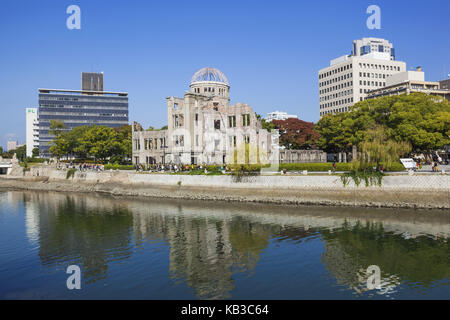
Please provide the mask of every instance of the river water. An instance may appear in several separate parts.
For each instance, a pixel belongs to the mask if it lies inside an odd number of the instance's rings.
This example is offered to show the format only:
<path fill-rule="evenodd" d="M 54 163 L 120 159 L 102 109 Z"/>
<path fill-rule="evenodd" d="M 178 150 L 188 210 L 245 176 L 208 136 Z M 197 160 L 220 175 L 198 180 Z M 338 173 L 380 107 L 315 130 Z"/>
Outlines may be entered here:
<path fill-rule="evenodd" d="M 432 211 L 354 208 L 273 206 L 258 204 L 240 204 L 221 202 L 198 202 L 116 197 L 100 195 L 13 191 L 0 193 L 0 299 L 450 299 L 450 213 L 443 211 Z M 78 265 L 81 271 L 81 290 L 68 290 L 66 283 L 69 276 L 66 272 L 69 265 Z M 372 274 L 369 288 L 367 284 L 369 265 L 380 269 L 379 286 Z"/>

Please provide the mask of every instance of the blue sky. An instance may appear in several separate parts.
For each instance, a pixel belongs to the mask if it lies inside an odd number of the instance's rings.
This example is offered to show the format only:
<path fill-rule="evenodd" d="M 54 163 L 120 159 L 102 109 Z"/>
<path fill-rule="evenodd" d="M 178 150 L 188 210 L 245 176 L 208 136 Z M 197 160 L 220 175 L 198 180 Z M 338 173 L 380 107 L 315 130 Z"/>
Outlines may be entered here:
<path fill-rule="evenodd" d="M 450 71 L 450 2 L 446 0 L 413 1 L 401 0 L 378 1 L 332 0 L 316 1 L 258 0 L 198 1 L 30 0 L 3 1 L 0 10 L 0 37 L 2 45 L 0 52 L 0 146 L 6 147 L 6 140 L 13 138 L 25 142 L 25 107 L 38 107 L 38 88 L 80 89 L 81 71 L 105 72 L 105 90 L 129 92 L 130 121 L 137 120 L 145 126 L 161 127 L 167 123 L 165 97 L 170 96 L 183 96 L 195 71 L 206 66 L 216 67 L 225 73 L 230 82 L 232 103 L 241 102 L 250 104 L 261 115 L 276 109 L 296 114 L 302 119 L 315 122 L 319 119 L 317 71 L 328 65 L 331 59 L 350 53 L 352 40 L 364 37 L 383 37 L 393 42 L 398 60 L 406 61 L 408 69 L 421 65 L 428 80 L 443 80 Z M 76 3 L 81 9 L 81 30 L 67 30 L 66 25 L 66 7 Z M 381 7 L 381 30 L 368 30 L 366 9 L 371 3 Z"/>

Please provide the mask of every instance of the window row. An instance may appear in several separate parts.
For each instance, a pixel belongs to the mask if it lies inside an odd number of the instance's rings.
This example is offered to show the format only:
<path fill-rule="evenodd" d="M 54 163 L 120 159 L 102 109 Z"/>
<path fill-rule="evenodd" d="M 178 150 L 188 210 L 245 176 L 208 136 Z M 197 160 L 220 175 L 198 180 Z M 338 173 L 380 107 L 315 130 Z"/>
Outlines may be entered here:
<path fill-rule="evenodd" d="M 353 85 L 353 81 L 349 81 L 351 82 L 347 82 L 337 85 L 323 89 L 320 89 L 319 92 L 320 94 L 324 94 L 330 92 L 343 89 L 349 87 L 351 87 Z"/>
<path fill-rule="evenodd" d="M 325 103 L 320 105 L 320 109 L 330 108 L 331 107 L 343 105 L 351 103 L 353 103 L 353 97 L 349 98 L 347 98 L 331 102 Z"/>
<path fill-rule="evenodd" d="M 385 87 L 386 85 L 386 83 L 384 82 L 372 81 L 360 80 L 360 85 L 369 86 L 381 87 Z"/>
<path fill-rule="evenodd" d="M 328 110 L 326 111 L 320 112 L 320 116 L 322 116 L 326 114 L 335 114 L 341 112 L 346 112 L 350 110 L 350 107 L 344 107 L 340 108 L 337 108 L 332 110 Z"/>
<path fill-rule="evenodd" d="M 337 77 L 321 82 L 319 82 L 319 87 L 321 87 L 333 84 L 344 80 L 349 79 L 353 77 L 353 74 L 351 73 L 350 73 Z"/>
<path fill-rule="evenodd" d="M 336 93 L 329 95 L 321 97 L 320 98 L 320 102 L 326 101 L 334 99 L 345 96 L 354 94 L 353 93 L 353 89 L 349 89 L 351 90 L 347 90 Z"/>
<path fill-rule="evenodd" d="M 144 149 L 147 150 L 154 150 L 152 149 L 158 150 L 158 138 L 147 138 L 149 139 L 144 139 Z M 165 147 L 165 138 L 159 138 L 159 149 L 161 149 Z"/>
<path fill-rule="evenodd" d="M 379 64 L 375 64 L 371 63 L 372 64 L 366 63 L 359 63 L 359 67 L 362 68 L 368 68 L 378 70 L 385 70 L 396 71 L 400 71 L 400 66 L 384 65 Z"/>
<path fill-rule="evenodd" d="M 393 74 L 382 74 L 372 73 L 360 72 L 359 75 L 362 79 L 363 77 L 366 78 L 385 79 L 391 76 Z"/>
<path fill-rule="evenodd" d="M 319 74 L 319 79 L 323 79 L 330 76 L 352 69 L 352 63 L 345 65 L 341 67 L 334 69 L 322 74 Z"/>
<path fill-rule="evenodd" d="M 216 92 L 215 87 L 203 87 L 203 93 L 214 93 Z M 218 88 L 217 92 L 218 90 L 219 95 L 223 95 L 227 93 L 228 91 L 228 89 L 222 88 Z M 194 88 L 194 93 L 201 93 L 201 88 Z"/>

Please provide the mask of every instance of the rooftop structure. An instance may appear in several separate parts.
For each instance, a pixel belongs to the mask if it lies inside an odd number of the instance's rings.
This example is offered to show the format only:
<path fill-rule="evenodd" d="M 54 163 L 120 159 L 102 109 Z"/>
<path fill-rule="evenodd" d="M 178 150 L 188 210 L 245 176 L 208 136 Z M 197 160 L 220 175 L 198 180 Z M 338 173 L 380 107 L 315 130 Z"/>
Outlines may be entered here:
<path fill-rule="evenodd" d="M 371 99 L 386 96 L 405 94 L 409 94 L 415 92 L 419 92 L 442 97 L 450 101 L 450 91 L 447 89 L 440 88 L 440 82 L 425 81 L 425 75 L 420 66 L 416 71 L 405 71 L 394 75 L 388 78 L 384 87 L 375 89 L 368 92 L 366 99 Z"/>
<path fill-rule="evenodd" d="M 104 77 L 103 73 L 82 72 L 82 84 L 81 86 L 82 90 L 87 91 L 103 91 L 104 87 Z"/>

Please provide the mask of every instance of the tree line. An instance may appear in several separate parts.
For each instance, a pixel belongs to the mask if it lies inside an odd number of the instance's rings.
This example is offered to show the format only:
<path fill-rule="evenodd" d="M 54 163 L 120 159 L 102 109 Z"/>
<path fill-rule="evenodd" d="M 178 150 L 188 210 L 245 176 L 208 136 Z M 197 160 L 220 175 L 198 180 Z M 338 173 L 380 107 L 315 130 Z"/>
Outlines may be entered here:
<path fill-rule="evenodd" d="M 123 163 L 130 159 L 132 154 L 132 133 L 131 126 L 127 125 L 117 128 L 112 128 L 105 126 L 98 126 L 96 125 L 76 127 L 69 131 L 62 121 L 52 120 L 50 124 L 50 133 L 56 137 L 51 144 L 50 149 L 50 153 L 57 158 L 66 157 L 72 157 L 85 159 L 88 158 L 93 158 L 97 161 L 104 163 L 106 162 L 115 163 Z"/>
<path fill-rule="evenodd" d="M 384 141 L 409 144 L 412 152 L 423 152 L 428 153 L 432 151 L 441 149 L 445 146 L 450 144 L 450 103 L 442 98 L 421 93 L 413 93 L 409 95 L 401 95 L 367 100 L 356 103 L 349 112 L 324 115 L 317 124 L 316 129 L 320 135 L 317 144 L 321 149 L 330 152 L 339 152 L 343 151 L 350 152 L 353 146 L 361 146 L 369 141 L 380 140 L 380 131 L 382 131 Z"/>
<path fill-rule="evenodd" d="M 361 149 L 364 145 L 368 148 L 370 143 L 383 140 L 403 144 L 401 149 L 405 151 L 405 144 L 410 146 L 410 150 L 414 152 L 429 152 L 441 149 L 445 146 L 450 144 L 450 103 L 442 98 L 421 93 L 413 93 L 409 95 L 401 95 L 367 100 L 359 102 L 352 106 L 350 111 L 341 113 L 324 115 L 316 124 L 297 119 L 275 120 L 268 122 L 262 119 L 262 127 L 269 130 L 278 129 L 280 134 L 280 144 L 287 149 L 320 149 L 330 153 L 345 152 L 351 152 L 354 145 Z M 373 144 L 370 148 L 374 148 Z"/>

